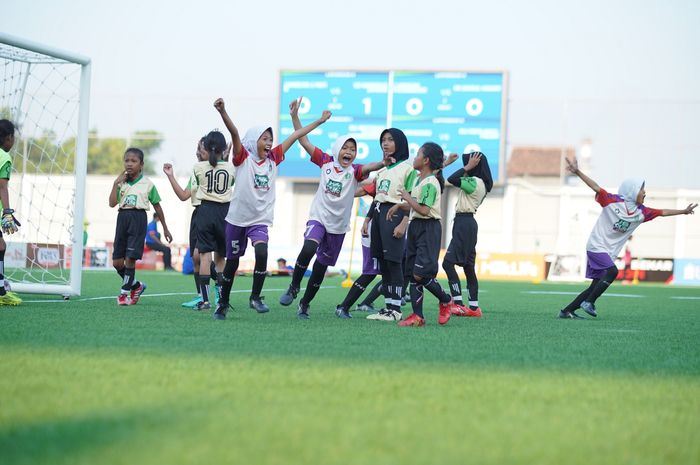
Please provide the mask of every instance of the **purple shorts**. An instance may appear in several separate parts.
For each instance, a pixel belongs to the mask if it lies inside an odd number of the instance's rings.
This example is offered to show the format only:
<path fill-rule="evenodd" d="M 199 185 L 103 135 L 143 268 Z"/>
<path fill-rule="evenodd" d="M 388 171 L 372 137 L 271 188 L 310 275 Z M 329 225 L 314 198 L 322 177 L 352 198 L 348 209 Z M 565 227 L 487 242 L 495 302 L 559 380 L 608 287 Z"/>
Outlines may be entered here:
<path fill-rule="evenodd" d="M 376 275 L 380 274 L 378 259 L 372 257 L 370 247 L 362 245 L 363 263 L 362 274 L 367 275 Z"/>
<path fill-rule="evenodd" d="M 231 259 L 243 256 L 247 247 L 247 239 L 250 239 L 251 243 L 263 242 L 267 243 L 269 239 L 268 236 L 268 227 L 265 225 L 254 225 L 247 227 L 243 227 L 235 226 L 227 222 L 226 225 L 226 258 Z"/>
<path fill-rule="evenodd" d="M 344 239 L 345 234 L 338 234 L 328 233 L 323 225 L 319 222 L 315 220 L 311 220 L 307 222 L 304 237 L 307 240 L 311 240 L 316 241 L 319 245 L 316 255 L 317 261 L 323 265 L 330 266 L 334 266 L 340 253 Z"/>
<path fill-rule="evenodd" d="M 607 253 L 604 253 L 587 251 L 587 255 L 586 278 L 593 279 L 599 279 L 606 275 L 605 270 L 616 265 Z"/>

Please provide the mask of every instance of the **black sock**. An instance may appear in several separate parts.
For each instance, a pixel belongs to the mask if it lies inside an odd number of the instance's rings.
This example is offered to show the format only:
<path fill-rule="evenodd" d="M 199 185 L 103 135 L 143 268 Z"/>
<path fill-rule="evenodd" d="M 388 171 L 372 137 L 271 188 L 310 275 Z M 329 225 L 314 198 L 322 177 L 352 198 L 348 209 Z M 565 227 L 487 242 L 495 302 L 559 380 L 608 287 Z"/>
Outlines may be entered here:
<path fill-rule="evenodd" d="M 135 268 L 130 268 L 124 267 L 124 274 L 122 287 L 121 288 L 123 294 L 131 290 L 134 283 Z"/>
<path fill-rule="evenodd" d="M 422 285 L 435 296 L 443 304 L 451 302 L 451 297 L 444 290 L 439 283 L 433 278 L 430 279 Z"/>
<path fill-rule="evenodd" d="M 300 300 L 300 303 L 307 305 L 311 302 L 317 293 L 324 278 L 327 269 L 327 265 L 322 265 L 316 260 L 313 266 L 312 273 L 308 281 L 305 292 L 303 296 Z"/>
<path fill-rule="evenodd" d="M 6 290 L 4 284 L 4 262 L 5 250 L 1 250 L 0 253 L 0 295 L 6 295 Z"/>
<path fill-rule="evenodd" d="M 121 267 L 123 268 L 116 270 L 118 274 L 121 278 L 123 281 L 125 274 L 125 268 Z"/>
<path fill-rule="evenodd" d="M 305 240 L 304 244 L 297 258 L 293 273 L 291 285 L 294 288 L 299 289 L 301 285 L 302 280 L 310 262 L 313 256 L 316 252 L 318 248 L 318 243 L 311 240 Z"/>
<path fill-rule="evenodd" d="M 218 272 L 217 274 L 216 266 L 214 261 L 213 259 L 210 263 L 210 276 L 215 277 L 213 276 L 217 276 Z"/>
<path fill-rule="evenodd" d="M 599 296 L 600 297 L 614 281 L 618 273 L 618 269 L 614 266 L 607 269 L 604 277 L 600 281 L 593 289 L 590 294 L 585 300 L 593 305 Z"/>
<path fill-rule="evenodd" d="M 367 275 L 363 274 L 354 281 L 352 285 L 345 298 L 339 306 L 347 310 L 356 302 L 365 290 L 375 277 L 375 275 Z"/>
<path fill-rule="evenodd" d="M 387 310 L 395 311 L 401 314 L 401 298 L 403 295 L 403 274 L 401 268 L 401 263 L 384 260 L 382 264 L 382 270 L 387 270 L 385 274 L 383 271 L 382 278 L 386 286 L 383 286 Z"/>
<path fill-rule="evenodd" d="M 194 272 L 194 278 L 196 290 L 199 295 L 201 295 L 200 285 L 199 280 L 199 276 L 200 276 L 198 272 Z"/>
<path fill-rule="evenodd" d="M 209 302 L 209 291 L 210 279 L 210 275 L 206 274 L 206 275 L 200 273 L 200 287 L 202 299 L 202 302 L 207 303 Z"/>
<path fill-rule="evenodd" d="M 466 283 L 468 292 L 469 302 L 478 302 L 478 281 L 475 270 L 475 252 L 468 258 L 466 266 L 464 266 L 464 271 L 466 278 Z"/>
<path fill-rule="evenodd" d="M 221 289 L 220 304 L 228 305 L 230 301 L 230 295 L 233 283 L 235 277 L 235 273 L 238 267 L 239 263 L 239 258 L 236 258 L 231 259 L 227 259 L 223 272 L 221 274 Z"/>
<path fill-rule="evenodd" d="M 463 301 L 462 298 L 462 294 L 460 282 L 454 263 L 447 261 L 443 261 L 442 266 L 446 273 L 448 280 L 449 289 L 453 300 L 456 304 L 462 305 Z"/>
<path fill-rule="evenodd" d="M 253 282 L 251 294 L 251 298 L 259 299 L 267 273 L 268 245 L 267 243 L 258 243 L 254 246 L 255 252 L 255 260 Z"/>
<path fill-rule="evenodd" d="M 379 281 L 370 291 L 363 301 L 359 305 L 373 305 L 374 301 L 379 297 L 382 291 L 382 281 Z"/>
<path fill-rule="evenodd" d="M 423 312 L 423 302 L 424 292 L 423 285 L 416 282 L 411 282 L 410 286 L 411 304 L 413 312 L 420 317 L 424 319 Z"/>
<path fill-rule="evenodd" d="M 600 280 L 598 279 L 594 279 L 589 286 L 589 287 L 582 292 L 570 303 L 562 310 L 566 312 L 573 311 L 578 309 L 583 301 L 588 297 Z"/>

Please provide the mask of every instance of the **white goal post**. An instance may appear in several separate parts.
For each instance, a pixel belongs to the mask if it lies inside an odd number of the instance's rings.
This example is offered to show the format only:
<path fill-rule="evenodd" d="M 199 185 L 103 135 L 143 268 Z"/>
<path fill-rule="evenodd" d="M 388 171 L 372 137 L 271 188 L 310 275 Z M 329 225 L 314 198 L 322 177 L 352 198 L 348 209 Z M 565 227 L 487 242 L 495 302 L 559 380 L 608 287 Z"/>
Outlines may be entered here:
<path fill-rule="evenodd" d="M 12 171 L 9 183 L 10 206 L 16 211 L 15 215 L 21 224 L 18 233 L 3 236 L 7 245 L 5 257 L 5 275 L 13 291 L 61 295 L 65 297 L 80 295 L 83 254 L 83 230 L 88 142 L 88 118 L 90 93 L 91 61 L 86 57 L 6 34 L 0 32 L 0 118 L 10 119 L 17 128 L 14 147 L 10 152 L 12 160 Z"/>

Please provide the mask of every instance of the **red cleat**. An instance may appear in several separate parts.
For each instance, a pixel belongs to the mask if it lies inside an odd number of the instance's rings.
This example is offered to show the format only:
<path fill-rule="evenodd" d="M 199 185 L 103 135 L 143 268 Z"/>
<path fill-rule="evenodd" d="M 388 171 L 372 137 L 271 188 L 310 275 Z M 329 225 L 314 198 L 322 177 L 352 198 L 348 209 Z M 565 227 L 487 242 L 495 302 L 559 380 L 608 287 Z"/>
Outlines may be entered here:
<path fill-rule="evenodd" d="M 123 306 L 130 305 L 130 299 L 128 294 L 121 294 L 117 297 L 117 301 L 118 305 Z"/>
<path fill-rule="evenodd" d="M 397 324 L 402 327 L 420 327 L 425 325 L 425 319 L 420 317 L 414 313 L 413 313 L 408 317 Z"/>
<path fill-rule="evenodd" d="M 451 316 L 452 311 L 455 306 L 452 302 L 446 303 L 439 303 L 439 314 L 438 323 L 441 325 L 445 325 L 449 320 Z"/>
<path fill-rule="evenodd" d="M 138 301 L 140 297 L 146 289 L 147 287 L 145 283 L 141 282 L 140 282 L 138 287 L 134 289 L 131 290 L 130 295 L 130 301 L 129 305 L 135 305 Z"/>
<path fill-rule="evenodd" d="M 479 306 L 475 309 L 471 309 L 467 307 L 466 309 L 465 307 L 465 312 L 464 316 L 471 317 L 480 317 L 482 316 L 482 312 Z"/>
<path fill-rule="evenodd" d="M 467 316 L 466 311 L 469 309 L 463 305 L 457 304 L 453 304 L 453 305 L 450 311 L 453 316 L 461 317 L 466 316 Z"/>

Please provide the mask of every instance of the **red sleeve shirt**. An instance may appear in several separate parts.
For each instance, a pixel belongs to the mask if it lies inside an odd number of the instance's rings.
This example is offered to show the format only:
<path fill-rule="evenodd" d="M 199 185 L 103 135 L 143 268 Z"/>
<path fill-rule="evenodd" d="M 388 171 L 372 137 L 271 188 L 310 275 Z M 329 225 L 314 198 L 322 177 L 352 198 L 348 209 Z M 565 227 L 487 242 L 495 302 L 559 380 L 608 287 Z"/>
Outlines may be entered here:
<path fill-rule="evenodd" d="M 325 164 L 333 161 L 333 158 L 329 155 L 321 150 L 316 146 L 313 153 L 311 156 L 310 161 L 315 164 L 319 167 L 321 167 Z"/>
<path fill-rule="evenodd" d="M 232 161 L 234 166 L 240 166 L 245 160 L 249 155 L 248 151 L 246 149 L 242 144 L 239 153 L 235 154 Z"/>
<path fill-rule="evenodd" d="M 595 199 L 601 206 L 601 207 L 605 207 L 610 204 L 617 202 L 622 201 L 622 198 L 617 195 L 608 193 L 605 189 L 601 188 L 600 187 L 600 191 L 596 194 Z"/>
<path fill-rule="evenodd" d="M 644 216 L 644 222 L 650 221 L 662 215 L 662 211 L 663 210 L 650 208 L 643 205 L 639 206 Z"/>
<path fill-rule="evenodd" d="M 354 171 L 354 175 L 355 179 L 359 182 L 367 178 L 367 174 L 363 174 L 362 168 L 363 170 L 363 165 L 359 164 L 353 164 L 352 166 Z"/>
<path fill-rule="evenodd" d="M 369 184 L 362 186 L 366 193 L 371 196 L 374 197 L 376 196 L 376 179 L 375 181 Z"/>

